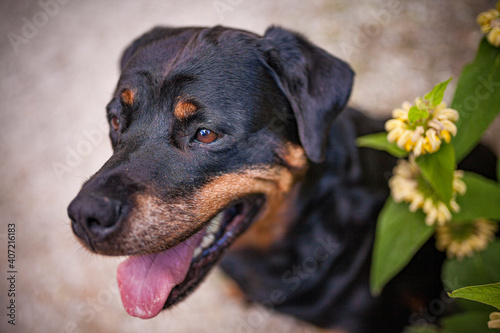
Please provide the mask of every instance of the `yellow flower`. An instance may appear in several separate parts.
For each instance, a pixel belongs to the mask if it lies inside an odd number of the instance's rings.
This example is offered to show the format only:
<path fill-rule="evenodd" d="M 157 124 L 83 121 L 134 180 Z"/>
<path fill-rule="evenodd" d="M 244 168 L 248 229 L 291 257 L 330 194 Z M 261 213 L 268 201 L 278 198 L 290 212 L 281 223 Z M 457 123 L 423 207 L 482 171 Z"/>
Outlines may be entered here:
<path fill-rule="evenodd" d="M 500 329 L 500 312 L 492 312 L 489 317 L 490 321 L 488 323 L 488 328 L 491 329 Z"/>
<path fill-rule="evenodd" d="M 463 176 L 463 171 L 459 170 L 455 171 L 453 182 L 453 196 L 451 200 L 448 204 L 439 199 L 432 188 L 423 177 L 419 168 L 415 161 L 414 156 L 410 156 L 409 160 L 399 159 L 393 171 L 393 176 L 389 181 L 389 186 L 391 191 L 391 195 L 396 202 L 404 202 L 409 203 L 409 209 L 412 213 L 421 208 L 426 215 L 425 221 L 427 225 L 432 225 L 436 223 L 442 225 L 451 220 L 451 211 L 458 212 L 460 208 L 456 201 L 456 196 L 465 194 L 466 189 L 466 185 L 461 179 Z"/>
<path fill-rule="evenodd" d="M 491 9 L 485 12 L 480 13 L 477 17 L 477 22 L 480 26 L 482 31 L 486 36 L 487 39 L 490 44 L 496 47 L 500 47 L 500 0 L 497 4 L 497 9 Z"/>
<path fill-rule="evenodd" d="M 404 102 L 401 108 L 394 109 L 392 114 L 393 119 L 388 120 L 385 124 L 385 128 L 388 133 L 387 140 L 390 142 L 396 142 L 398 147 L 414 154 L 417 157 L 423 154 L 436 152 L 440 147 L 443 140 L 449 144 L 452 136 L 457 135 L 457 128 L 455 124 L 459 117 L 458 111 L 447 107 L 443 101 L 435 107 L 427 105 L 426 109 L 429 111 L 429 117 L 415 122 L 414 124 L 410 124 L 408 117 L 408 113 L 412 105 L 408 102 Z M 422 105 L 423 101 L 418 97 L 415 101 L 415 105 Z"/>
<path fill-rule="evenodd" d="M 471 223 L 447 223 L 441 226 L 438 226 L 436 230 L 436 247 L 442 251 L 446 251 L 448 257 L 451 258 L 455 257 L 461 260 L 465 257 L 470 257 L 476 252 L 486 249 L 489 243 L 495 239 L 495 234 L 498 229 L 498 225 L 495 223 L 485 219 L 477 219 Z"/>
<path fill-rule="evenodd" d="M 496 47 L 499 47 L 500 45 L 500 26 L 496 26 L 491 29 L 492 30 L 488 33 L 487 38 L 488 42 L 492 45 Z M 499 23 L 500 25 L 500 19 L 496 19 Z"/>

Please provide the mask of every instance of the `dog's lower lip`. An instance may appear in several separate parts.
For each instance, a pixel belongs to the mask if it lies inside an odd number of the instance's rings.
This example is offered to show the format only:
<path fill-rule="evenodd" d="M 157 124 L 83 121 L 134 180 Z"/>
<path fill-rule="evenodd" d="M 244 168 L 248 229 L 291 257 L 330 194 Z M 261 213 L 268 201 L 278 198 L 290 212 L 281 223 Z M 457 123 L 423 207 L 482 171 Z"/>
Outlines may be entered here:
<path fill-rule="evenodd" d="M 164 309 L 179 302 L 199 284 L 210 270 L 217 262 L 225 251 L 234 241 L 240 234 L 246 230 L 259 212 L 265 201 L 262 195 L 255 195 L 244 199 L 224 210 L 224 220 L 220 231 L 216 233 L 215 238 L 208 248 L 203 249 L 202 252 L 193 258 L 188 272 L 183 282 L 174 287 L 164 305 Z"/>

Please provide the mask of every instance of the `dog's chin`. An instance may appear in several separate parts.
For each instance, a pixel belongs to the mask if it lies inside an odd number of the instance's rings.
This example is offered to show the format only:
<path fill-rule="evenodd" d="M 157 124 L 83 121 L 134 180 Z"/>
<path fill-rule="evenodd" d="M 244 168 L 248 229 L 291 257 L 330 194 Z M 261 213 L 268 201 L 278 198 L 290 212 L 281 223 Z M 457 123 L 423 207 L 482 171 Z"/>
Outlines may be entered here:
<path fill-rule="evenodd" d="M 160 253 L 130 257 L 118 267 L 118 283 L 123 304 L 126 310 L 130 315 L 146 319 L 154 317 L 163 309 L 167 308 L 182 300 L 195 289 L 234 241 L 256 220 L 264 205 L 265 199 L 263 195 L 253 195 L 238 200 L 216 214 L 213 218 L 206 222 L 204 228 L 173 248 Z"/>

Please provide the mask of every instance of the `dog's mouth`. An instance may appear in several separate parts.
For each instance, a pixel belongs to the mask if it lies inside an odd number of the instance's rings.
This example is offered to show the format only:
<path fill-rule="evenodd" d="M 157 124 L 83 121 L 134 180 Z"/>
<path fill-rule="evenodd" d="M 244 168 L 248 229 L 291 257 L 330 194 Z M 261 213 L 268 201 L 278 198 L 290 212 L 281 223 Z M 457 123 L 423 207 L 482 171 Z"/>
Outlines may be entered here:
<path fill-rule="evenodd" d="M 235 240 L 255 220 L 265 201 L 262 195 L 252 195 L 232 204 L 207 222 L 204 228 L 176 246 L 164 252 L 130 257 L 118 266 L 117 279 L 124 308 L 130 315 L 145 319 L 155 317 L 162 310 L 180 301 L 190 293 L 203 279 L 220 258 L 224 252 Z"/>

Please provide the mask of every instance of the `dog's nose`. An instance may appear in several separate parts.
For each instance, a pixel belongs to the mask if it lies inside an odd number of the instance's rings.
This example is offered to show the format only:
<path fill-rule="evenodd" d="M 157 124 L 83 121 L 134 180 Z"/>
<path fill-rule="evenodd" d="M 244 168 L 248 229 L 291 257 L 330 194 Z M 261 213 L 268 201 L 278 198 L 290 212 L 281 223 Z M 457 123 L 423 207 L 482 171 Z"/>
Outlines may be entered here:
<path fill-rule="evenodd" d="M 80 194 L 72 201 L 68 208 L 68 215 L 72 222 L 72 227 L 75 234 L 81 238 L 93 241 L 102 241 L 111 233 L 118 228 L 121 215 L 124 207 L 120 201 L 104 196 L 100 196 Z M 84 234 L 88 234 L 86 238 Z"/>

